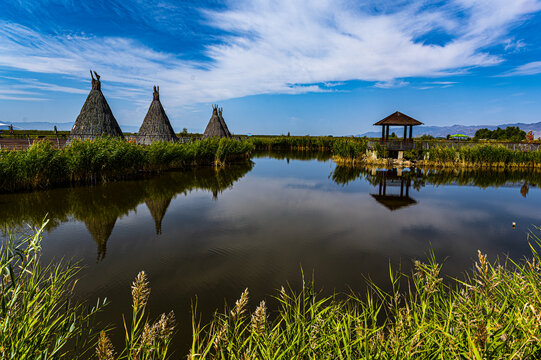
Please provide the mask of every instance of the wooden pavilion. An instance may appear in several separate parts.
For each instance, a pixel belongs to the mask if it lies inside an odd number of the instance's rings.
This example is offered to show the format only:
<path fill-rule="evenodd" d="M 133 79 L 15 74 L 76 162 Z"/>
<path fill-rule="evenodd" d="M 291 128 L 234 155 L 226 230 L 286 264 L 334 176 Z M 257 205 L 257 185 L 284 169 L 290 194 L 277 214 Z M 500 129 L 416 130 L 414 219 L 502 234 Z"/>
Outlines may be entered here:
<path fill-rule="evenodd" d="M 382 131 L 381 142 L 383 145 L 387 145 L 388 150 L 399 150 L 397 151 L 409 150 L 413 148 L 413 137 L 412 132 L 413 126 L 423 125 L 423 123 L 411 117 L 400 112 L 396 111 L 396 112 L 375 123 L 374 126 L 382 126 Z M 404 130 L 403 141 L 390 141 L 389 138 L 390 126 L 403 126 Z M 409 128 L 409 138 L 408 135 L 408 126 Z"/>

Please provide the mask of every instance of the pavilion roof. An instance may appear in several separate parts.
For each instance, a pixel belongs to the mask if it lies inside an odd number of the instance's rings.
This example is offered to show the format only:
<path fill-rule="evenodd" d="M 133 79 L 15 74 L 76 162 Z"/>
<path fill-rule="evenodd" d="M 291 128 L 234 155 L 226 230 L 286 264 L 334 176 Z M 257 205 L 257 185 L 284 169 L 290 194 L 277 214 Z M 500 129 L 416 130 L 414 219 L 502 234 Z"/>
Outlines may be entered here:
<path fill-rule="evenodd" d="M 395 126 L 413 125 L 411 126 L 423 125 L 423 123 L 411 117 L 400 112 L 396 111 L 396 112 L 379 121 L 374 124 L 375 126 L 380 125 L 397 125 Z"/>

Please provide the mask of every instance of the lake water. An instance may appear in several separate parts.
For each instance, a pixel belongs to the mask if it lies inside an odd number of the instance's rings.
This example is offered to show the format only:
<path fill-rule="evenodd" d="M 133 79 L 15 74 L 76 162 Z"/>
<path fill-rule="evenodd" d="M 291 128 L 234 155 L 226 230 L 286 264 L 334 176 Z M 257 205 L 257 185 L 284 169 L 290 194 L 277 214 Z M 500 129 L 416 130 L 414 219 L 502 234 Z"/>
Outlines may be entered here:
<path fill-rule="evenodd" d="M 433 250 L 438 260 L 445 261 L 444 273 L 456 277 L 471 268 L 478 249 L 493 258 L 507 254 L 516 259 L 529 255 L 528 233 L 541 223 L 541 191 L 534 184 L 541 184 L 541 174 L 526 172 L 467 172 L 457 173 L 413 170 L 353 169 L 338 167 L 324 154 L 290 153 L 256 154 L 251 163 L 221 169 L 201 168 L 183 172 L 170 172 L 143 180 L 112 183 L 98 186 L 69 188 L 30 193 L 0 195 L 0 226 L 25 231 L 26 224 L 37 225 L 47 215 L 49 222 L 42 249 L 45 260 L 65 258 L 79 260 L 84 267 L 77 289 L 77 295 L 92 302 L 106 296 L 111 303 L 99 319 L 116 325 L 114 340 L 122 341 L 122 314 L 131 314 L 130 284 L 141 269 L 148 273 L 152 289 L 150 303 L 153 315 L 174 310 L 180 326 L 175 345 L 177 354 L 185 355 L 190 336 L 190 307 L 197 295 L 198 309 L 206 320 L 217 309 L 223 309 L 224 302 L 233 303 L 247 286 L 254 305 L 288 283 L 295 289 L 301 285 L 301 267 L 308 278 L 314 273 L 316 286 L 326 293 L 365 289 L 365 279 L 369 278 L 383 286 L 387 283 L 389 265 L 409 271 L 413 259 L 425 259 L 428 251 Z"/>

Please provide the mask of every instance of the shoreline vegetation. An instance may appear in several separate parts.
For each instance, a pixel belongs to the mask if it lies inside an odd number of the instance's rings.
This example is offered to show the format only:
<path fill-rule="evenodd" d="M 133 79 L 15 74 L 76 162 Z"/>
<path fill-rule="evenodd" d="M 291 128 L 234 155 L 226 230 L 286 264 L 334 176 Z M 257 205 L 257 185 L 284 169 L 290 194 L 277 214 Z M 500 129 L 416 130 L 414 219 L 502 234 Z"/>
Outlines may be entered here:
<path fill-rule="evenodd" d="M 174 313 L 163 314 L 153 321 L 148 318 L 150 285 L 144 272 L 140 272 L 131 287 L 133 313 L 124 317 L 125 327 L 114 331 L 125 331 L 125 343 L 114 348 L 109 336 L 113 330 L 94 323 L 94 315 L 107 305 L 106 301 L 97 301 L 93 307 L 79 302 L 72 296 L 78 270 L 77 264 L 62 262 L 45 266 L 41 264 L 41 243 L 46 222 L 32 234 L 19 240 L 10 235 L 2 244 L 0 258 L 1 283 L 0 332 L 2 358 L 71 359 L 164 359 L 183 358 L 188 354 L 188 359 L 295 358 L 377 358 L 381 359 L 446 358 L 484 359 L 489 358 L 532 359 L 541 357 L 541 257 L 539 253 L 539 239 L 533 236 L 536 242 L 529 257 L 517 262 L 507 258 L 492 263 L 479 251 L 472 271 L 466 272 L 462 279 L 443 279 L 442 265 L 437 263 L 432 253 L 425 262 L 415 261 L 411 275 L 389 270 L 390 291 L 386 291 L 371 282 L 366 294 L 349 293 L 323 297 L 312 282 L 303 281 L 302 289 L 282 288 L 270 302 L 271 309 L 264 300 L 252 308 L 247 288 L 233 306 L 216 313 L 210 323 L 202 324 L 196 306 L 192 310 L 192 346 L 183 354 L 171 354 L 169 347 L 174 334 Z"/>
<path fill-rule="evenodd" d="M 221 166 L 236 162 L 249 160 L 253 151 L 310 151 L 322 153 L 321 158 L 326 159 L 325 152 L 340 166 L 363 166 L 368 165 L 383 166 L 431 168 L 496 169 L 541 169 L 541 150 L 525 151 L 513 150 L 501 145 L 482 142 L 456 148 L 434 145 L 427 149 L 422 149 L 419 142 L 416 149 L 404 151 L 402 159 L 391 159 L 386 148 L 376 141 L 370 142 L 363 138 L 346 138 L 299 136 L 260 137 L 256 136 L 241 140 L 208 138 L 188 143 L 176 143 L 158 142 L 149 146 L 141 146 L 124 140 L 109 138 L 101 138 L 93 140 L 77 141 L 63 149 L 58 150 L 48 141 L 37 142 L 23 151 L 0 151 L 0 193 L 44 189 L 59 186 L 81 184 L 91 184 L 136 178 L 169 170 L 185 169 L 195 166 Z"/>
<path fill-rule="evenodd" d="M 92 140 L 75 141 L 64 149 L 56 150 L 50 142 L 38 142 L 21 151 L 0 151 L 0 192 L 8 192 L 43 189 L 62 185 L 83 184 L 90 184 L 135 178 L 168 170 L 184 169 L 194 166 L 220 166 L 237 161 L 248 161 L 253 147 L 252 143 L 226 139 L 209 138 L 189 143 L 179 143 L 157 142 L 149 146 L 141 146 L 124 140 L 111 138 L 100 138 Z"/>

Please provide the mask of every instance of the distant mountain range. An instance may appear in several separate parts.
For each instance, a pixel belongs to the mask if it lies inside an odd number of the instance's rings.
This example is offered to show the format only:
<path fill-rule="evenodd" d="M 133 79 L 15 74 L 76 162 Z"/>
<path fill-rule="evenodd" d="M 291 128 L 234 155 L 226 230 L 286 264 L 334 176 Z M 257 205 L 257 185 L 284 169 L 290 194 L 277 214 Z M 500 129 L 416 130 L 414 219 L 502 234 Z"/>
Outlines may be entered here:
<path fill-rule="evenodd" d="M 48 122 L 14 122 L 12 123 L 0 122 L 0 130 L 5 130 L 9 129 L 9 125 L 12 124 L 15 130 L 52 130 L 56 124 L 58 131 L 70 131 L 73 126 L 73 122 L 56 123 Z M 139 128 L 135 126 L 127 125 L 120 125 L 123 132 L 137 132 Z"/>
<path fill-rule="evenodd" d="M 509 126 L 517 126 L 522 130 L 527 131 L 525 132 L 533 131 L 535 138 L 541 137 L 541 122 L 528 124 L 524 123 L 518 123 L 495 125 L 473 125 L 469 126 L 463 125 L 439 126 L 418 126 L 414 127 L 413 131 L 415 138 L 424 134 L 431 135 L 435 137 L 445 137 L 449 134 L 462 134 L 473 137 L 476 131 L 483 128 L 487 128 L 493 130 L 499 127 L 504 129 Z M 359 135 L 361 136 L 374 137 L 381 137 L 381 130 L 379 131 L 367 132 Z M 403 136 L 403 128 L 397 127 L 395 128 L 391 127 L 390 132 L 394 132 L 399 137 Z"/>

